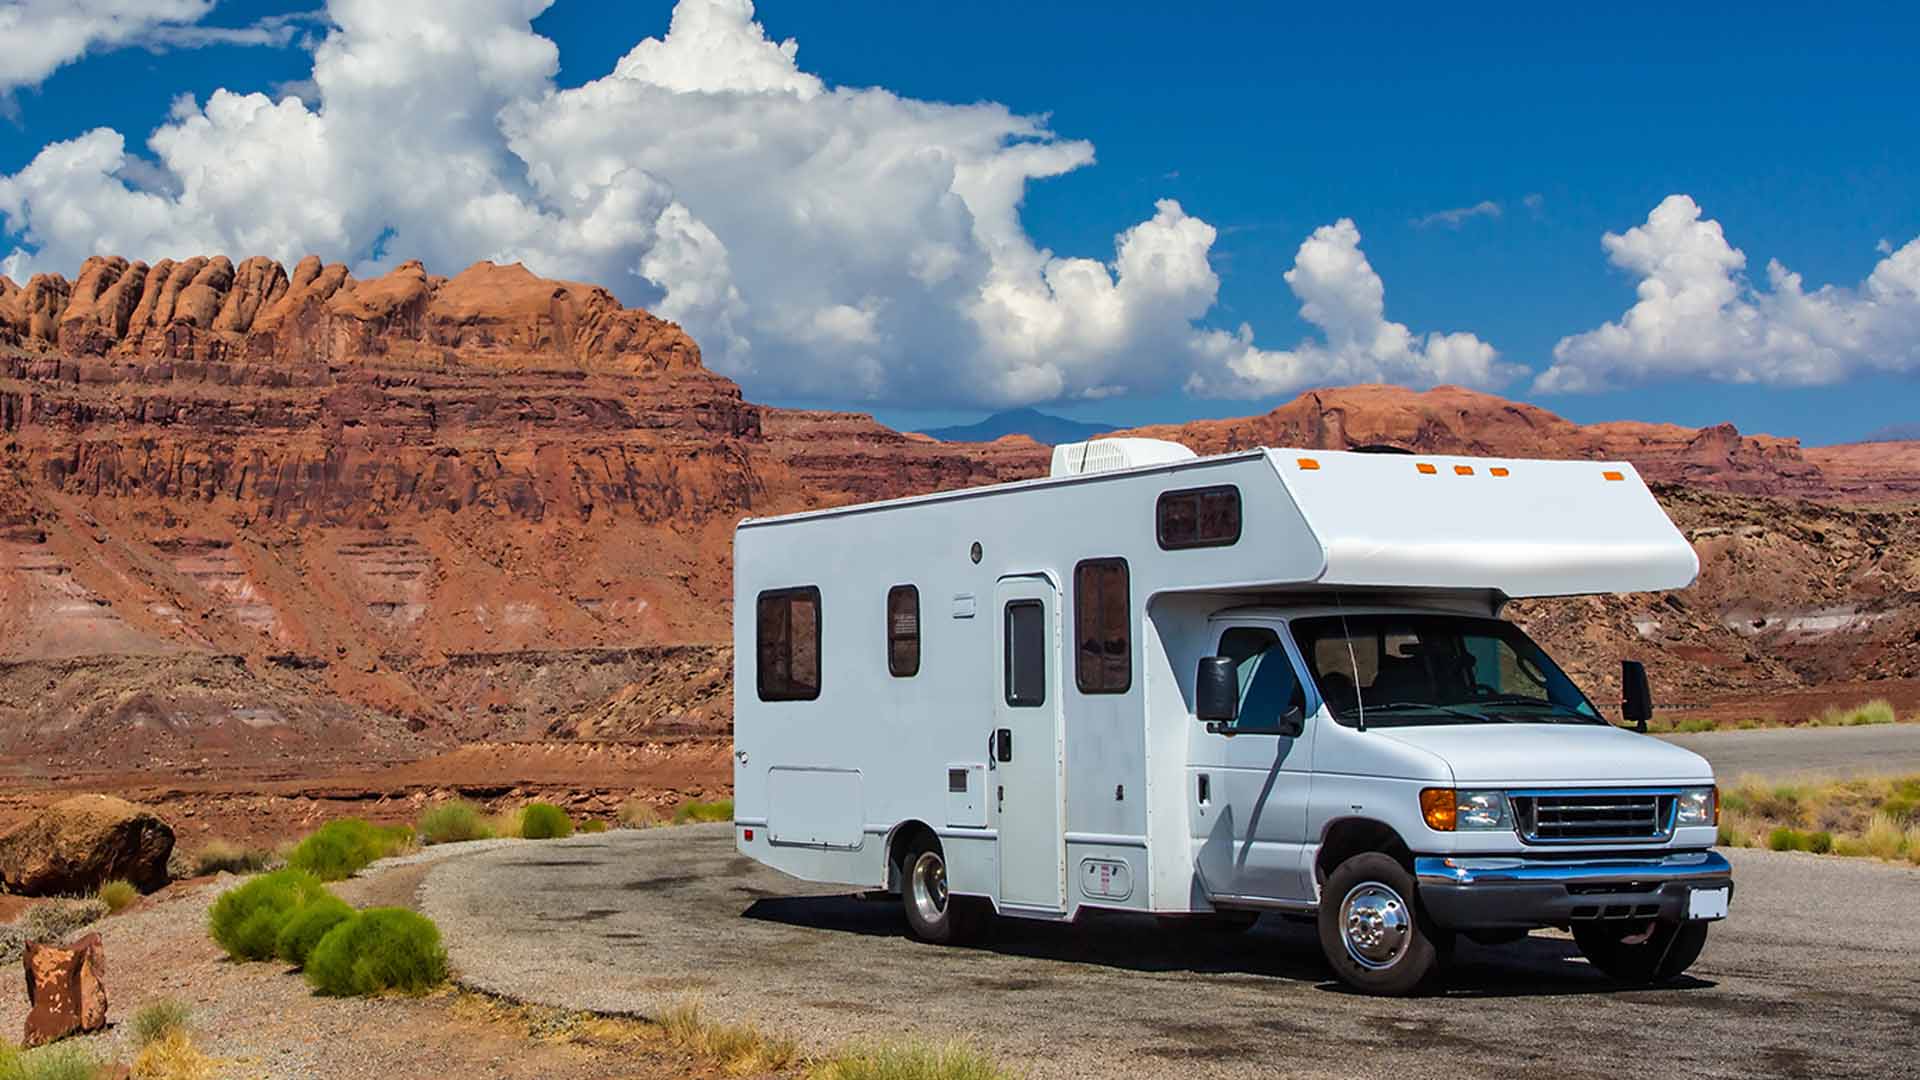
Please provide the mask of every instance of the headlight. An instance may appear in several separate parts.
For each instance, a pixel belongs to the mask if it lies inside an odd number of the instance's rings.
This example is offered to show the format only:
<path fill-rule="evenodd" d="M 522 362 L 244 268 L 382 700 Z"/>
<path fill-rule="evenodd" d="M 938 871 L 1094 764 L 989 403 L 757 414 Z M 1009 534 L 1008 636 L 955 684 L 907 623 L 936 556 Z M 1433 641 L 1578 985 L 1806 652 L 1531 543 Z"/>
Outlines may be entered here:
<path fill-rule="evenodd" d="M 1431 788 L 1422 790 L 1420 798 L 1424 819 L 1435 831 L 1485 831 L 1511 828 L 1506 796 L 1501 790 L 1462 790 Z"/>
<path fill-rule="evenodd" d="M 1676 826 L 1701 826 L 1718 825 L 1717 787 L 1683 789 L 1679 794 L 1676 819 Z"/>

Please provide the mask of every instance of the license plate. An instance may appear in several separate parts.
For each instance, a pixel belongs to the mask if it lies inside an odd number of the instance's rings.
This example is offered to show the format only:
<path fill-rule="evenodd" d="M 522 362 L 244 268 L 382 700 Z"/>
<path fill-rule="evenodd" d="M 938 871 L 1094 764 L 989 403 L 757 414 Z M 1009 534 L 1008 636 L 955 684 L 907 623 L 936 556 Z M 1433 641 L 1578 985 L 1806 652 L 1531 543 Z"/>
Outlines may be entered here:
<path fill-rule="evenodd" d="M 1688 919 L 1693 920 L 1721 919 L 1727 917 L 1729 911 L 1730 889 L 1725 887 L 1713 889 L 1695 889 L 1690 891 L 1688 905 Z"/>

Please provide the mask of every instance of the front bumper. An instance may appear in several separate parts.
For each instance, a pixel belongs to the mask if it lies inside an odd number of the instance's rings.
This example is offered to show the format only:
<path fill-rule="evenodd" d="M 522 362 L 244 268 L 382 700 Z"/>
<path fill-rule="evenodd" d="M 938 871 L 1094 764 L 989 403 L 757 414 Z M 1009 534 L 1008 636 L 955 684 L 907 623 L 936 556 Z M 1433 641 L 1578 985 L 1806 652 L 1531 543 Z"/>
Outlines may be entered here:
<path fill-rule="evenodd" d="M 1522 856 L 1416 856 L 1414 866 L 1422 905 L 1439 926 L 1453 930 L 1512 929 L 1568 925 L 1575 921 L 1613 918 L 1682 921 L 1687 917 L 1689 893 L 1700 888 L 1732 888 L 1731 865 L 1715 851 L 1601 855 L 1578 859 L 1552 859 Z"/>

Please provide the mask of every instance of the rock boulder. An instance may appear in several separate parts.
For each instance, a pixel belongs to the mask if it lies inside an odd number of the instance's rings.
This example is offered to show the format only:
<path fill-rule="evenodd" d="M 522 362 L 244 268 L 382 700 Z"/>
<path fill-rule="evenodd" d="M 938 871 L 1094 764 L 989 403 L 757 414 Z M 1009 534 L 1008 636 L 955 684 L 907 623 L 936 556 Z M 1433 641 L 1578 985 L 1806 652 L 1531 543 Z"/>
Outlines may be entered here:
<path fill-rule="evenodd" d="M 100 1031 L 106 1026 L 107 1003 L 104 950 L 98 934 L 88 934 L 67 947 L 31 943 L 27 945 L 24 961 L 30 1009 L 24 1024 L 23 1045 L 30 1048 L 50 1043 L 73 1034 Z"/>
<path fill-rule="evenodd" d="M 106 881 L 123 878 L 146 892 L 160 887 L 168 881 L 166 867 L 175 842 L 172 828 L 149 810 L 121 799 L 103 795 L 80 795 L 49 806 L 37 816 L 0 837 L 0 882 L 10 892 L 26 895 L 90 894 Z"/>

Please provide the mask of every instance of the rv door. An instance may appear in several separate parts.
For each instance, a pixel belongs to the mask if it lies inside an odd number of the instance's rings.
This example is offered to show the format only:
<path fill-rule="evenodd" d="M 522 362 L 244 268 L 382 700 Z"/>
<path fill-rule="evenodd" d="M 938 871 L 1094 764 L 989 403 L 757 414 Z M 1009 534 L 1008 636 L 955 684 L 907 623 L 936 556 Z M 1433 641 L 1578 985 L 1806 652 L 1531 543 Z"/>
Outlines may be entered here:
<path fill-rule="evenodd" d="M 1001 578 L 996 587 L 995 666 L 999 672 L 993 706 L 994 727 L 989 739 L 1001 875 L 1000 898 L 1002 905 L 1056 912 L 1064 910 L 1063 771 L 1061 716 L 1059 589 L 1048 575 L 1024 575 Z"/>

